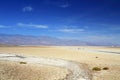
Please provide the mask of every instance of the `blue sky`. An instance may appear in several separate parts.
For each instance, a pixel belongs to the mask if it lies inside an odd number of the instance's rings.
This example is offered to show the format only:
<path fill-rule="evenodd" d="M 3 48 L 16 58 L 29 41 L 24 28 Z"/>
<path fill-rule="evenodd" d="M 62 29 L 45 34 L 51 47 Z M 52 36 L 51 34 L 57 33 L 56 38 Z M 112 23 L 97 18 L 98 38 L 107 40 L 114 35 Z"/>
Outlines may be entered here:
<path fill-rule="evenodd" d="M 65 39 L 76 39 L 84 41 L 97 42 L 111 42 L 117 44 L 119 44 L 120 42 L 120 0 L 0 0 L 0 33 L 11 34 L 31 35 L 40 36 L 42 35 L 47 36 L 57 37 Z"/>

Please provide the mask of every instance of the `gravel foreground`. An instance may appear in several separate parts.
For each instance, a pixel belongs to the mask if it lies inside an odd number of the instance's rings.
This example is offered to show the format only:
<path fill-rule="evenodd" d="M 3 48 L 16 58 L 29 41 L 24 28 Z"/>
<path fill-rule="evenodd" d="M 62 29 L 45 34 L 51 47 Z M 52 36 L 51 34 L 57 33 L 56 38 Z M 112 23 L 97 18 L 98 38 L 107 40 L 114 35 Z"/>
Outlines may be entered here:
<path fill-rule="evenodd" d="M 0 61 L 9 61 L 22 62 L 31 63 L 43 65 L 47 65 L 56 67 L 60 67 L 66 69 L 70 71 L 70 73 L 66 75 L 66 78 L 62 79 L 52 79 L 55 80 L 92 80 L 92 75 L 90 74 L 92 74 L 88 69 L 86 66 L 86 65 L 71 61 L 69 61 L 61 59 L 54 59 L 50 58 L 38 57 L 40 58 L 34 57 L 28 57 L 19 55 L 13 54 L 0 53 Z M 48 78 L 47 80 L 49 80 Z"/>

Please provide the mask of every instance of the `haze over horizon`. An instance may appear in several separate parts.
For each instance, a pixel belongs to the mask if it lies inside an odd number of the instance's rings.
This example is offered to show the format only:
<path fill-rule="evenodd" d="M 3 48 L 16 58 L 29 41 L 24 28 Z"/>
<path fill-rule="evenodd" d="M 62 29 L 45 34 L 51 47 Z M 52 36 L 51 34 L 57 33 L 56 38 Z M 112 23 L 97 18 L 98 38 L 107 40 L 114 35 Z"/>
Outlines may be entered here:
<path fill-rule="evenodd" d="M 78 40 L 90 42 L 107 43 L 119 44 L 120 46 L 120 1 L 118 0 L 1 0 L 0 3 L 0 34 L 8 34 L 13 35 L 17 34 L 22 35 L 41 36 L 47 36 L 56 37 L 62 39 L 76 39 Z"/>

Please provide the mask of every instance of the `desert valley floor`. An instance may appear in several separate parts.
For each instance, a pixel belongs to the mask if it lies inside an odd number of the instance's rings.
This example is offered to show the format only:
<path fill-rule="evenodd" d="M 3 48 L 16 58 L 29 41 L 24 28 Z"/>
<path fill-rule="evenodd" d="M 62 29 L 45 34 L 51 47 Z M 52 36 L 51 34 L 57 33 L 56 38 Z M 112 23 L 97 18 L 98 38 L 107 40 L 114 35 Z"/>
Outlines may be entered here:
<path fill-rule="evenodd" d="M 92 74 L 93 79 L 91 80 L 120 80 L 120 48 L 114 47 L 106 47 L 88 46 L 33 46 L 29 47 L 23 46 L 18 46 L 14 47 L 0 47 L 0 54 L 4 54 L 3 53 L 20 55 L 37 57 L 41 57 L 55 59 L 60 59 L 64 60 L 73 61 L 78 63 L 85 64 L 88 68 L 89 69 L 91 74 Z M 11 61 L 11 62 L 6 61 L 2 60 L 0 60 L 0 78 L 1 78 L 0 80 L 6 80 L 2 78 L 6 77 L 7 76 L 2 76 L 5 74 L 1 74 L 2 71 L 5 71 L 5 69 L 11 70 L 9 69 L 14 69 L 12 73 L 13 74 L 6 73 L 8 78 L 9 75 L 10 76 L 15 76 L 17 72 L 18 75 L 21 74 L 20 76 L 19 75 L 17 80 L 20 80 L 19 77 L 21 76 L 24 77 L 22 80 L 68 80 L 66 79 L 61 79 L 63 78 L 67 75 L 65 74 L 69 74 L 69 72 L 67 69 L 54 66 L 46 65 L 30 64 L 26 64 L 22 65 L 16 62 Z M 100 71 L 91 70 L 95 67 L 97 67 L 101 69 Z M 107 66 L 107 70 L 103 70 L 103 68 L 106 68 Z M 26 77 L 30 77 L 31 78 L 26 79 Z M 8 79 L 9 78 L 6 79 L 11 80 L 13 79 Z M 12 68 L 15 67 L 16 69 Z M 16 73 L 14 72 L 17 71 Z M 39 74 L 39 78 L 38 76 Z M 35 75 L 36 74 L 38 75 Z M 23 76 L 24 75 L 26 76 Z"/>

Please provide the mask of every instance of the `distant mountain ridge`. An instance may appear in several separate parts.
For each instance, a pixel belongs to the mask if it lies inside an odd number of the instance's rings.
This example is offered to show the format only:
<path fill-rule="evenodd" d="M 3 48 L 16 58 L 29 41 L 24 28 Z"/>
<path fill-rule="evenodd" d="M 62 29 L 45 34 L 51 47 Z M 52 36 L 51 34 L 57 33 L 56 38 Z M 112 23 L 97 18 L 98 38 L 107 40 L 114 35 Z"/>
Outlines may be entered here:
<path fill-rule="evenodd" d="M 104 45 L 108 45 L 106 44 L 99 44 L 95 43 L 85 42 L 78 40 L 70 40 L 60 39 L 55 37 L 45 36 L 33 36 L 19 35 L 12 35 L 0 34 L 0 44 L 15 45 L 29 45 L 27 46 L 31 45 L 35 45 L 38 46 L 36 45 L 40 46 L 38 45 L 43 46 L 89 46 Z M 113 44 L 108 44 L 111 45 Z"/>

